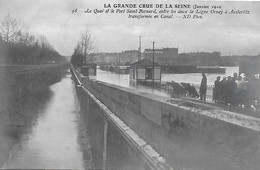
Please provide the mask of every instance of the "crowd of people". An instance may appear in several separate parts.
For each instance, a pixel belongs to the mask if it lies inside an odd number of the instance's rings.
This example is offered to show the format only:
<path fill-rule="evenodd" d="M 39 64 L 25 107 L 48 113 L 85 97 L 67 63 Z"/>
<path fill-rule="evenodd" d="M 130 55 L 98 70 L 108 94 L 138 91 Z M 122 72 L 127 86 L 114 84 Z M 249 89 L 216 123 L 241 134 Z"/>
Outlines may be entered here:
<path fill-rule="evenodd" d="M 250 76 L 251 75 L 246 76 L 243 72 L 239 75 L 236 73 L 234 73 L 233 76 L 224 77 L 223 76 L 222 81 L 220 76 L 217 77 L 214 84 L 215 85 L 213 89 L 213 101 L 217 103 L 221 103 L 223 104 L 248 108 L 253 107 L 256 109 L 260 104 L 256 102 L 260 102 L 260 91 L 259 86 L 260 88 L 260 82 L 259 77 L 254 76 L 256 75 Z M 203 74 L 202 72 L 202 77 L 200 89 L 200 100 L 205 100 L 207 88 L 207 79 L 204 72 Z"/>

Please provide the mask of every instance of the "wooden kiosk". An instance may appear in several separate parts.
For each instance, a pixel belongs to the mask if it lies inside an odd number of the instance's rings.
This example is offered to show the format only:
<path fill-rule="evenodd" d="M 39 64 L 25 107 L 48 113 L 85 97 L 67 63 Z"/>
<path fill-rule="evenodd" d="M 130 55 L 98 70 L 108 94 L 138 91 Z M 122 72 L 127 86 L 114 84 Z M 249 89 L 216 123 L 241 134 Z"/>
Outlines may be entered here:
<path fill-rule="evenodd" d="M 135 80 L 138 82 L 155 81 L 161 81 L 161 69 L 159 64 L 158 63 L 154 63 L 150 60 L 146 59 L 144 59 L 137 62 L 131 64 L 130 67 L 130 78 L 131 80 Z"/>

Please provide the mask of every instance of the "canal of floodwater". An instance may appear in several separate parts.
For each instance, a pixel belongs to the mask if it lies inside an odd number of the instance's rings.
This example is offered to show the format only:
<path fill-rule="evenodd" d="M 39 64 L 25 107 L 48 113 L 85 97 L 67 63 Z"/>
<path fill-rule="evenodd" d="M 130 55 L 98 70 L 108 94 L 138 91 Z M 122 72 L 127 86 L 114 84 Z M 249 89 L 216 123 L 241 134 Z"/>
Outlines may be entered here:
<path fill-rule="evenodd" d="M 8 100 L 12 103 L 8 111 L 2 110 L 1 119 L 5 119 L 9 121 L 1 126 L 1 158 L 0 167 L 10 169 L 36 169 L 41 168 L 48 169 L 52 168 L 59 169 L 83 169 L 91 167 L 91 156 L 87 161 L 84 155 L 89 154 L 88 145 L 84 136 L 79 115 L 79 106 L 76 93 L 70 76 L 66 76 L 59 82 L 47 88 L 43 89 L 36 94 L 28 97 L 23 101 L 15 102 Z M 8 113 L 9 117 L 4 117 L 4 113 Z"/>
<path fill-rule="evenodd" d="M 35 93 L 22 97 L 16 94 L 16 87 L 18 86 L 15 79 L 7 78 L 4 74 L 0 73 L 0 93 L 1 91 L 0 102 L 0 169 L 85 169 L 102 168 L 103 157 L 99 153 L 92 149 L 86 127 L 86 122 L 84 122 L 83 114 L 86 114 L 80 106 L 79 93 L 78 94 L 73 81 L 70 75 L 66 75 L 51 85 L 44 87 Z M 119 169 L 131 169 L 131 168 L 143 170 L 146 165 L 133 149 L 132 150 L 123 137 L 119 137 L 119 132 L 115 132 L 112 127 L 109 132 L 118 137 L 108 144 L 107 167 Z M 91 139 L 96 137 L 92 133 Z"/>

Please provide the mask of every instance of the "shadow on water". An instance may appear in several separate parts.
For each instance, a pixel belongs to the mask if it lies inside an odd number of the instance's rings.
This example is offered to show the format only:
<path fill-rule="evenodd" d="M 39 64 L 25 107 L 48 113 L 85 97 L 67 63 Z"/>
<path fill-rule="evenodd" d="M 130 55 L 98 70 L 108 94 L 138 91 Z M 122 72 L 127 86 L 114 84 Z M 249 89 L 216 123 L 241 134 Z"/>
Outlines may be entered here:
<path fill-rule="evenodd" d="M 49 86 L 58 82 L 59 82 L 64 75 L 50 77 L 52 78 L 48 81 L 44 81 L 44 83 L 39 82 L 41 87 L 33 90 L 30 89 L 30 82 L 35 80 L 30 79 L 25 75 L 9 75 L 2 72 L 0 75 L 0 125 L 0 168 L 8 158 L 9 154 L 11 150 L 16 144 L 20 142 L 25 133 L 30 133 L 33 127 L 36 123 L 38 118 L 45 108 L 45 106 L 53 94 L 51 90 L 50 92 Z"/>

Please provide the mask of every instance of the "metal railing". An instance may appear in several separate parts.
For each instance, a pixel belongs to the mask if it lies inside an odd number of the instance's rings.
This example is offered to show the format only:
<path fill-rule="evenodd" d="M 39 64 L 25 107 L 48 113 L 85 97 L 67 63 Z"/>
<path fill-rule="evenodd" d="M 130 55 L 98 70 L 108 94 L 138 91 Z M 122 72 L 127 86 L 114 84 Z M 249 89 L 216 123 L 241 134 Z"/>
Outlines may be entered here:
<path fill-rule="evenodd" d="M 215 86 L 213 85 L 207 85 L 207 87 L 206 100 L 210 102 L 213 100 L 213 90 Z M 161 82 L 161 86 L 160 88 L 168 92 L 172 92 L 173 90 L 173 86 L 172 88 L 171 82 L 163 81 Z M 195 87 L 196 91 L 199 93 L 200 88 L 200 84 L 197 84 L 189 83 L 190 85 Z M 180 84 L 182 87 L 181 83 L 183 82 L 174 82 Z M 189 96 L 188 92 L 187 95 L 184 97 L 188 97 Z"/>

